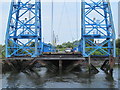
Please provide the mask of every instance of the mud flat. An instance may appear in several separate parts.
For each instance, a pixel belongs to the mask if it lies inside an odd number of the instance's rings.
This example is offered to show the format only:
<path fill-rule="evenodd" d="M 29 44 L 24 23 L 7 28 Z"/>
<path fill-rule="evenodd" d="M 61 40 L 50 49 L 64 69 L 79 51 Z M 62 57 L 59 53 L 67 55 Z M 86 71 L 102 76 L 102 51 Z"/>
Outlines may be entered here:
<path fill-rule="evenodd" d="M 58 60 L 54 61 L 56 60 L 52 61 L 47 61 L 49 60 L 39 62 L 37 61 L 34 62 L 31 60 L 32 61 L 28 60 L 7 60 L 9 61 L 2 59 L 0 59 L 0 70 L 2 70 L 1 73 L 7 73 L 5 72 L 15 71 L 19 72 L 23 71 L 28 70 L 32 71 L 32 68 L 38 68 L 46 66 L 49 70 L 51 67 L 52 66 L 53 67 L 58 71 L 59 66 L 59 62 Z M 100 67 L 107 58 L 91 58 L 91 63 L 96 67 Z M 66 61 L 62 61 L 63 69 L 62 67 L 63 71 L 67 66 L 71 64 L 71 65 L 75 63 L 76 62 L 78 61 L 76 60 L 77 61 L 72 60 L 74 61 L 71 60 L 71 61 L 64 60 Z M 77 67 L 79 68 L 79 66 L 86 66 L 87 63 L 86 60 L 84 62 L 80 63 L 79 62 Z M 115 65 L 117 65 L 115 66 L 120 65 L 120 58 L 116 58 L 115 61 Z"/>

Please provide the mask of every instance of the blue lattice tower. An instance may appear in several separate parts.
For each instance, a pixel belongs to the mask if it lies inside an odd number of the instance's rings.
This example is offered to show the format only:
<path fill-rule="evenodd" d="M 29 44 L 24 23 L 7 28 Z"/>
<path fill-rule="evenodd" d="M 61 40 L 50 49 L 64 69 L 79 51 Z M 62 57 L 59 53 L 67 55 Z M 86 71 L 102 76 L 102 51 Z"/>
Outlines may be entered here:
<path fill-rule="evenodd" d="M 6 57 L 11 57 L 22 56 L 26 56 L 35 57 L 39 55 L 41 55 L 43 48 L 42 48 L 43 46 L 41 32 L 41 4 L 39 0 L 19 0 L 16 2 L 15 3 L 14 0 L 11 3 L 10 11 L 9 16 L 7 28 L 6 35 Z"/>
<path fill-rule="evenodd" d="M 113 55 L 115 58 L 116 54 L 115 47 L 116 49 L 115 44 L 115 32 L 113 23 L 112 10 L 111 12 L 110 2 L 107 0 L 82 0 L 81 5 L 81 10 L 82 14 L 81 19 L 81 39 L 79 47 L 79 51 L 83 53 L 81 54 L 85 57 L 88 57 L 92 55 L 102 55 L 106 56 Z"/>

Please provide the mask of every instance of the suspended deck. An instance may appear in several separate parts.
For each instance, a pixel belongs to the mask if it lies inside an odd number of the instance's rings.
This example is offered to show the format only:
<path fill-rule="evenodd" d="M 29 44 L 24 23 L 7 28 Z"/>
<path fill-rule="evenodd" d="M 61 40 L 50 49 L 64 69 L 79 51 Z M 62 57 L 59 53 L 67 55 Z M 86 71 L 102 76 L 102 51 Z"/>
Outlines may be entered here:
<path fill-rule="evenodd" d="M 84 56 L 83 58 L 82 55 L 79 53 L 53 53 L 47 52 L 49 53 L 42 53 L 44 54 L 37 57 L 33 58 L 35 57 L 23 56 L 25 57 L 21 56 L 23 57 L 15 57 L 5 58 L 8 60 L 34 60 L 32 59 L 39 60 L 85 60 Z"/>

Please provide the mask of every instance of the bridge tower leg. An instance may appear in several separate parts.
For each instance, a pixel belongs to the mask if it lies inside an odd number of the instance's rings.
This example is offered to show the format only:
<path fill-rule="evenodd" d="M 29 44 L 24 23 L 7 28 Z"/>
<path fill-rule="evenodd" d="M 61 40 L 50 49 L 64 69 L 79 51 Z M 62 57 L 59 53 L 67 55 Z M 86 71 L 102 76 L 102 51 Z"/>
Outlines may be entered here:
<path fill-rule="evenodd" d="M 36 57 L 42 53 L 42 44 L 41 27 L 41 4 L 39 0 L 19 0 L 16 2 L 13 0 L 12 0 L 10 10 L 8 22 L 6 34 L 6 57 L 12 57 L 21 56 L 25 56 Z"/>
<path fill-rule="evenodd" d="M 116 56 L 116 52 L 115 47 L 116 49 L 115 42 L 115 31 L 113 21 L 112 13 L 110 5 L 110 2 L 107 0 L 82 0 L 81 5 L 81 10 L 82 14 L 81 19 L 81 39 L 79 47 L 79 51 L 83 53 L 81 54 L 85 57 L 88 57 L 92 55 L 100 55 L 109 56 L 111 55 L 115 57 Z"/>

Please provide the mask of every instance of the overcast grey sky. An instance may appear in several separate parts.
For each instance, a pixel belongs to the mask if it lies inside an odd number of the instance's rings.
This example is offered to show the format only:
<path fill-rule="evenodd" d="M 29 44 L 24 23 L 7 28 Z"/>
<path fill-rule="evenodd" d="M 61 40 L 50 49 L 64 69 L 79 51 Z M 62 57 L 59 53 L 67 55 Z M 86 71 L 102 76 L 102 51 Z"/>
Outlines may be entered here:
<path fill-rule="evenodd" d="M 77 39 L 76 20 L 76 3 L 74 2 L 69 3 L 67 2 L 63 3 L 65 2 L 55 2 L 54 5 L 54 30 L 56 35 L 58 35 L 59 44 L 64 43 L 62 42 L 72 41 Z M 42 4 L 42 29 L 44 40 L 44 41 L 48 43 L 49 42 L 51 42 L 51 2 L 45 2 L 43 3 Z M 1 0 L 0 3 L 0 44 L 4 44 L 5 40 L 5 34 L 7 25 L 7 21 L 9 13 L 10 2 L 5 2 L 5 0 Z M 117 32 L 118 28 L 118 4 L 117 0 L 110 0 L 115 2 L 111 2 L 111 6 L 112 10 L 114 23 L 116 32 Z M 80 5 L 81 7 L 80 3 L 77 3 L 79 10 L 78 8 L 78 12 L 79 25 L 78 31 L 79 29 L 78 34 L 80 40 L 80 25 L 81 27 L 80 22 L 80 14 L 81 16 L 80 9 Z M 75 1 L 77 0 L 73 0 Z"/>

